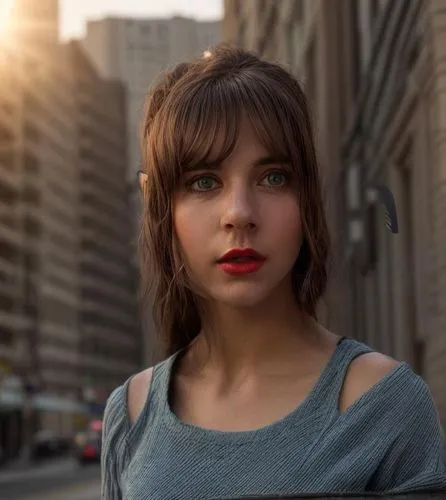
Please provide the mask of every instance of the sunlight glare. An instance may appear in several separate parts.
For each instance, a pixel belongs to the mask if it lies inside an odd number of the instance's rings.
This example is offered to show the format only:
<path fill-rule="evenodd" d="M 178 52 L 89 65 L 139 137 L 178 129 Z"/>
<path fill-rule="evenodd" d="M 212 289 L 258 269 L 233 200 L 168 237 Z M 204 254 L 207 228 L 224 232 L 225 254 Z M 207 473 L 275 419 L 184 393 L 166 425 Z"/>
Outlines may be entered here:
<path fill-rule="evenodd" d="M 15 0 L 0 0 L 0 39 L 3 39 L 7 37 L 9 31 L 11 18 L 11 13 L 14 1 Z"/>

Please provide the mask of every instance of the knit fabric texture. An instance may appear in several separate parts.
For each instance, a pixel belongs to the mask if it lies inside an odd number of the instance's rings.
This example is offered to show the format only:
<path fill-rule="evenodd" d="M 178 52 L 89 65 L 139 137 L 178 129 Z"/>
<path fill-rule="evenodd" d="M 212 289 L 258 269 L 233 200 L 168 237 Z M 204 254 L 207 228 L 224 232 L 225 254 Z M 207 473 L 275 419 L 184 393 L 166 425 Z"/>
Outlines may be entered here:
<path fill-rule="evenodd" d="M 422 378 L 414 373 L 409 365 L 402 362 L 341 414 L 338 408 L 338 400 L 348 367 L 357 356 L 372 351 L 369 347 L 353 339 L 345 338 L 340 342 L 317 382 L 305 400 L 284 418 L 257 430 L 238 432 L 224 432 L 205 429 L 181 422 L 171 410 L 168 397 L 172 370 L 178 352 L 155 366 L 145 405 L 137 421 L 130 425 L 127 408 L 127 392 L 130 379 L 110 395 L 105 409 L 102 452 L 102 500 L 177 500 L 224 499 L 260 495 L 269 496 L 300 493 L 373 492 L 399 493 L 428 489 L 446 489 L 446 464 L 443 434 L 430 391 Z"/>

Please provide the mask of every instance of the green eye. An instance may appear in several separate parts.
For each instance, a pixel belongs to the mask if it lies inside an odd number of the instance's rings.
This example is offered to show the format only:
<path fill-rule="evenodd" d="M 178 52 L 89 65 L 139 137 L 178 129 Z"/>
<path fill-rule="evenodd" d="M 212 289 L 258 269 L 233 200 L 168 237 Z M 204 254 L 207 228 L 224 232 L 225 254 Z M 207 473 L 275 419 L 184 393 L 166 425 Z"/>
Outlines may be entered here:
<path fill-rule="evenodd" d="M 214 178 L 207 176 L 203 176 L 194 180 L 190 185 L 190 186 L 193 190 L 202 191 L 208 191 L 214 189 L 216 186 L 216 181 Z"/>
<path fill-rule="evenodd" d="M 287 177 L 284 173 L 280 172 L 271 172 L 265 176 L 264 180 L 267 185 L 274 187 L 280 187 L 286 184 L 287 182 Z"/>

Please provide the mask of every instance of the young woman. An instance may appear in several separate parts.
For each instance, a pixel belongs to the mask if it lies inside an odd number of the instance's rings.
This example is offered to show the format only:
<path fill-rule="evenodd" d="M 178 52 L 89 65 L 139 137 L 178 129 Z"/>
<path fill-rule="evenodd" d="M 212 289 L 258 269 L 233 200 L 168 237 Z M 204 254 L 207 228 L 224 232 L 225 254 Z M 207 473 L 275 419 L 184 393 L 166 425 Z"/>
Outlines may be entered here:
<path fill-rule="evenodd" d="M 111 394 L 105 411 L 102 466 L 104 500 L 215 499 L 314 492 L 406 491 L 446 487 L 446 470 L 441 429 L 429 389 L 407 364 L 399 363 L 354 340 L 340 337 L 322 327 L 316 319 L 317 304 L 327 284 L 326 263 L 329 245 L 321 198 L 316 156 L 305 97 L 297 81 L 286 70 L 240 50 L 217 48 L 209 57 L 176 67 L 155 87 L 149 97 L 143 131 L 145 170 L 142 178 L 145 206 L 142 234 L 143 286 L 151 286 L 158 328 L 167 344 L 167 359 L 131 378 Z"/>

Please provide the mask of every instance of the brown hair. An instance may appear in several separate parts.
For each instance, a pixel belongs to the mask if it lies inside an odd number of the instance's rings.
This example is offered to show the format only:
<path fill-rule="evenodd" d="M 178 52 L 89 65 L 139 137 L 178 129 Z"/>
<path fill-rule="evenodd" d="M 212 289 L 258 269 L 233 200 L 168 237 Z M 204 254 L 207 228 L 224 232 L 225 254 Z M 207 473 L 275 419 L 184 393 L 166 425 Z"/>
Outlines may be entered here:
<path fill-rule="evenodd" d="M 167 355 L 187 346 L 200 332 L 201 322 L 194 294 L 187 285 L 184 270 L 178 256 L 172 219 L 173 195 L 178 186 L 185 168 L 206 161 L 223 161 L 231 152 L 236 142 L 242 113 L 246 114 L 266 149 L 276 156 L 289 158 L 296 177 L 304 235 L 302 247 L 292 271 L 294 291 L 301 310 L 316 318 L 316 306 L 326 287 L 327 281 L 326 265 L 329 249 L 329 239 L 323 207 L 316 154 L 310 118 L 305 97 L 297 80 L 281 66 L 262 60 L 255 55 L 240 49 L 220 46 L 211 51 L 210 56 L 188 63 L 182 63 L 166 73 L 148 95 L 142 131 L 142 150 L 146 177 L 142 229 L 140 241 L 142 285 L 142 294 L 153 301 L 156 326 L 165 343 Z M 223 130 L 225 134 L 218 156 L 215 158 L 215 140 Z"/>

